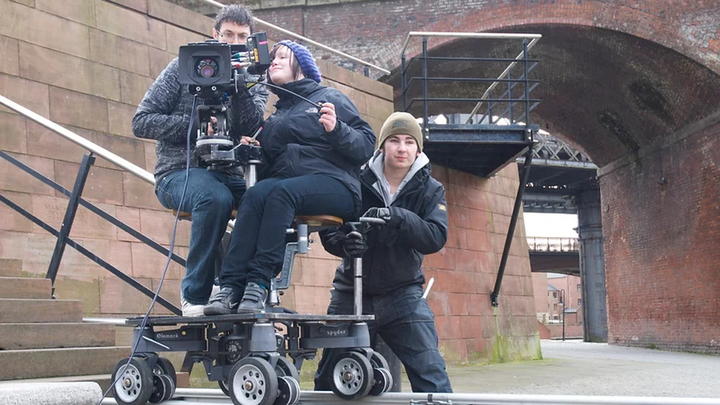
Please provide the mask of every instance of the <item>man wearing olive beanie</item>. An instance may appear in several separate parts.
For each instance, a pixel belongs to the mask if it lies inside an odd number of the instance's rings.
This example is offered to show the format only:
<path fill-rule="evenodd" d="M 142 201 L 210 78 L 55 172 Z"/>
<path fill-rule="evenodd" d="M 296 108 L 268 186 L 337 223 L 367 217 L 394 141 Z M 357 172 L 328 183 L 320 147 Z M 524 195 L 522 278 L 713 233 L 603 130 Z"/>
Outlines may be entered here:
<path fill-rule="evenodd" d="M 363 313 L 375 315 L 375 320 L 368 323 L 371 339 L 374 344 L 379 334 L 403 364 L 414 392 L 452 392 L 443 357 L 439 353 L 433 313 L 426 300 L 422 298 L 425 278 L 421 267 L 424 255 L 438 252 L 446 242 L 448 225 L 444 186 L 431 177 L 429 158 L 422 152 L 423 140 L 421 127 L 413 116 L 404 112 L 397 112 L 390 115 L 383 125 L 376 142 L 376 151 L 361 174 L 363 216 L 383 219 L 386 225 L 373 228 L 367 232 L 364 239 L 348 228 L 342 227 L 321 233 L 322 244 L 329 253 L 343 258 L 343 262 L 336 270 L 328 314 L 353 314 L 354 305 L 353 294 L 354 270 L 352 266 L 353 258 L 362 257 L 363 273 Z M 332 371 L 342 350 L 325 348 L 315 376 L 315 390 L 329 390 L 333 383 Z"/>
<path fill-rule="evenodd" d="M 386 139 L 392 135 L 404 134 L 409 135 L 414 139 L 418 147 L 418 151 L 422 153 L 423 145 L 423 141 L 422 130 L 418 122 L 411 114 L 404 112 L 395 112 L 388 117 L 381 129 L 380 134 L 377 138 L 376 145 L 376 150 L 381 148 Z"/>

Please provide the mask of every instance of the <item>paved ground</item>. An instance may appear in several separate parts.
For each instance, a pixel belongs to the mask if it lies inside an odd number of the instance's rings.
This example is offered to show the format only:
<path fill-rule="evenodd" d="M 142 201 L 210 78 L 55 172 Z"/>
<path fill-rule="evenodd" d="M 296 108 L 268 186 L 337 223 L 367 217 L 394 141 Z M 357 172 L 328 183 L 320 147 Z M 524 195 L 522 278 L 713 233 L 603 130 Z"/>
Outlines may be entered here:
<path fill-rule="evenodd" d="M 615 346 L 604 344 L 586 343 L 579 341 L 550 341 L 542 340 L 542 351 L 544 360 L 538 361 L 475 366 L 455 366 L 448 369 L 455 392 L 482 393 L 597 395 L 700 397 L 720 399 L 720 357 Z M 403 383 L 403 391 L 409 388 L 409 383 Z"/>
<path fill-rule="evenodd" d="M 609 395 L 632 396 L 720 398 L 720 357 L 616 346 L 607 344 L 587 343 L 576 340 L 562 342 L 542 340 L 543 360 L 534 361 L 472 366 L 454 365 L 448 369 L 455 393 L 543 394 L 604 396 Z M 208 382 L 202 371 L 203 367 L 197 365 L 193 371 L 191 386 L 217 388 L 217 384 Z M 303 369 L 301 385 L 302 390 L 311 390 L 313 386 L 311 381 L 314 364 L 309 363 Z M 410 385 L 404 375 L 403 391 L 410 392 Z"/>

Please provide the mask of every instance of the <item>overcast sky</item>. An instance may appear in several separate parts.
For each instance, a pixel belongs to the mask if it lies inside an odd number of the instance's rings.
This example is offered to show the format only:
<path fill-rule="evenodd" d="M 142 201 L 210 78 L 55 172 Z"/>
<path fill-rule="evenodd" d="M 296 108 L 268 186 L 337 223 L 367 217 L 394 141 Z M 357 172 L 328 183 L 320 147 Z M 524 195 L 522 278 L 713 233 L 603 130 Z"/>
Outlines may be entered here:
<path fill-rule="evenodd" d="M 557 214 L 535 213 L 524 213 L 526 235 L 529 237 L 577 237 L 577 233 L 572 229 L 577 227 L 577 215 L 571 214 Z"/>

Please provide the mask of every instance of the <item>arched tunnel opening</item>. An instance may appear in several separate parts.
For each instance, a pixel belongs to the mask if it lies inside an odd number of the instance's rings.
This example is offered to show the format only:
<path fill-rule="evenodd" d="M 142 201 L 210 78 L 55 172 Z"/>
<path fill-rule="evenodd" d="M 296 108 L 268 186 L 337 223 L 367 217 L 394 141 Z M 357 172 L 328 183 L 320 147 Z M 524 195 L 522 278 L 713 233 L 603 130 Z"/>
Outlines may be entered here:
<path fill-rule="evenodd" d="M 702 287 L 689 273 L 693 265 L 683 248 L 668 255 L 657 241 L 658 235 L 668 238 L 695 239 L 701 233 L 685 223 L 674 229 L 673 221 L 663 221 L 667 215 L 665 198 L 675 198 L 679 217 L 692 210 L 682 195 L 703 195 L 703 202 L 710 210 L 718 206 L 716 186 L 681 179 L 686 175 L 706 179 L 720 177 L 710 169 L 682 171 L 695 160 L 682 149 L 697 148 L 702 155 L 717 155 L 716 149 L 691 142 L 675 142 L 676 134 L 720 112 L 720 76 L 703 65 L 676 51 L 646 39 L 603 28 L 553 24 L 510 27 L 500 31 L 512 33 L 540 33 L 543 37 L 528 55 L 540 62 L 528 77 L 541 82 L 531 96 L 543 100 L 531 114 L 531 122 L 586 154 L 600 168 L 601 178 L 586 190 L 575 190 L 580 214 L 580 236 L 596 242 L 584 247 L 584 265 L 601 268 L 582 283 L 586 286 L 603 282 L 602 288 L 595 291 L 596 306 L 603 306 L 600 314 L 607 339 L 607 317 L 622 318 L 609 340 L 625 344 L 656 344 L 660 347 L 703 347 L 703 326 L 689 325 L 690 330 L 700 329 L 691 342 L 677 343 L 670 331 L 689 327 L 678 320 L 667 321 L 666 311 L 626 305 L 626 299 L 669 303 L 682 298 L 675 293 L 672 284 L 683 284 L 682 291 Z M 428 56 L 466 58 L 514 58 L 522 48 L 517 41 L 490 39 L 459 39 L 434 46 L 430 38 Z M 428 61 L 428 77 L 498 77 L 507 64 L 437 61 Z M 445 83 L 429 82 L 430 97 L 480 98 L 491 83 L 463 82 Z M 475 103 L 449 102 L 429 104 L 429 115 L 469 114 Z M 381 80 L 395 88 L 395 110 L 402 110 L 401 78 L 398 67 Z M 605 290 L 606 270 L 614 287 L 631 272 L 637 272 L 636 286 L 620 286 L 615 293 Z M 702 297 L 689 297 L 699 310 L 694 315 L 701 319 L 716 311 L 716 307 L 700 304 Z M 408 100 L 422 97 L 422 86 L 418 82 L 406 92 Z M 421 62 L 408 67 L 407 77 L 421 76 Z M 668 173 L 663 170 L 674 170 L 675 189 L 666 187 Z M 422 103 L 416 103 L 408 110 L 416 116 L 422 116 Z M 670 266 L 671 261 L 677 272 L 665 274 L 657 271 Z M 602 230 L 602 220 L 611 219 L 612 230 Z M 636 239 L 636 243 L 626 249 L 627 239 Z M 644 256 L 644 262 L 633 259 L 638 252 Z M 627 295 L 638 288 L 642 291 L 631 298 Z M 626 326 L 641 319 L 641 327 Z M 523 106 L 515 106 L 516 116 L 522 113 Z M 636 314 L 627 314 L 627 308 L 635 308 Z M 602 170 L 612 165 L 614 174 Z M 624 167 L 625 172 L 617 172 L 615 167 Z M 646 249 L 661 253 L 645 254 Z M 718 159 L 709 157 L 711 166 Z M 592 296 L 584 304 L 592 305 Z M 703 139 L 713 139 L 712 132 Z M 611 259 L 603 257 L 610 250 Z"/>

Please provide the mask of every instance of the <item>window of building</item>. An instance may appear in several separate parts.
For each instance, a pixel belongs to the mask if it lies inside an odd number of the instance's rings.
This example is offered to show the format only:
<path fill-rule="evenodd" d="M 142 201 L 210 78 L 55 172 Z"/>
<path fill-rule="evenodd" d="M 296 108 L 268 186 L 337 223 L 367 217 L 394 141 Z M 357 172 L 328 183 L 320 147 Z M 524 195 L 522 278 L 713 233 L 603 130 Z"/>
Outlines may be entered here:
<path fill-rule="evenodd" d="M 553 291 L 553 298 L 557 298 L 557 291 Z"/>
<path fill-rule="evenodd" d="M 582 305 L 582 299 L 578 299 L 578 307 L 581 307 Z"/>
<path fill-rule="evenodd" d="M 558 309 L 558 304 L 557 303 L 553 305 L 553 309 L 556 310 Z"/>
<path fill-rule="evenodd" d="M 580 282 L 577 286 L 577 291 L 580 292 L 581 292 L 581 286 Z"/>
<path fill-rule="evenodd" d="M 559 316 L 557 315 L 553 315 L 553 320 L 559 320 Z"/>

